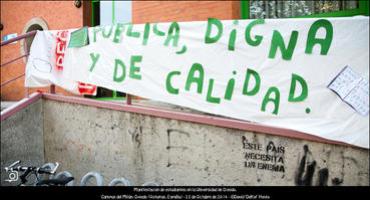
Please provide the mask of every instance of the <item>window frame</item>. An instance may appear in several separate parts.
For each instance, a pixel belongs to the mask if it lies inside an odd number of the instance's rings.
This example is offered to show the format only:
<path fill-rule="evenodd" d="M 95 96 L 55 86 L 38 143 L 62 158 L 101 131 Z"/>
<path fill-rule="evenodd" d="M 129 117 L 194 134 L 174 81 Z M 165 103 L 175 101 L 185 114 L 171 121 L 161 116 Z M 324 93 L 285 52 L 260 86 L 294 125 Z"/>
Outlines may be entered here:
<path fill-rule="evenodd" d="M 100 0 L 93 0 L 89 3 L 91 3 L 91 26 L 98 26 L 96 25 L 100 24 L 100 19 L 99 21 L 100 13 Z"/>
<path fill-rule="evenodd" d="M 91 26 L 95 26 L 100 25 L 100 20 L 98 19 L 100 16 L 100 0 L 93 0 L 89 3 L 91 3 Z M 110 97 L 91 97 L 97 100 L 107 101 L 118 100 L 124 100 L 127 98 L 125 97 L 118 96 L 117 91 L 115 90 L 111 90 L 112 92 L 112 96 Z M 115 21 L 115 0 L 112 0 L 112 23 L 116 22 Z"/>
<path fill-rule="evenodd" d="M 348 17 L 352 16 L 361 15 L 369 16 L 369 1 L 367 0 L 359 0 L 359 8 L 346 10 L 336 11 L 324 13 L 308 15 L 295 17 L 289 17 L 292 18 L 312 18 L 331 17 Z M 250 19 L 250 0 L 240 0 L 240 15 L 241 19 Z"/>

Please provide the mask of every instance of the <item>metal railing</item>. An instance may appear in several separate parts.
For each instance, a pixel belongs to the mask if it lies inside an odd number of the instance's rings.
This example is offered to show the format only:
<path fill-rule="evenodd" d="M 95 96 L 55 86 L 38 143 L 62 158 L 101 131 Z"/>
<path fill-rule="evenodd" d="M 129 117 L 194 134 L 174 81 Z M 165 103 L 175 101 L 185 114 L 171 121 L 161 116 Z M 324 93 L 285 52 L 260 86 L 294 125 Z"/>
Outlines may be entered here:
<path fill-rule="evenodd" d="M 25 48 L 25 52 L 24 54 L 20 56 L 0 64 L 0 67 L 4 67 L 20 59 L 25 58 L 27 59 L 29 55 L 29 53 L 27 47 L 27 42 L 26 38 L 32 37 L 35 36 L 36 32 L 37 31 L 32 31 L 27 33 L 5 41 L 1 42 L 1 44 L 0 46 L 2 47 L 11 43 L 18 41 L 23 40 Z M 1 83 L 0 86 L 1 88 L 25 76 L 25 75 L 24 71 L 23 73 L 6 81 Z M 25 96 L 27 97 L 29 96 L 29 92 L 28 88 L 25 88 Z"/>
<path fill-rule="evenodd" d="M 27 40 L 25 39 L 32 37 L 36 35 L 37 31 L 35 30 L 8 40 L 6 41 L 1 42 L 1 44 L 0 46 L 2 47 L 11 43 L 22 40 L 25 48 L 25 54 L 0 64 L 0 67 L 4 67 L 20 59 L 25 58 L 27 59 L 29 55 L 29 53 L 27 47 Z M 25 72 L 23 72 L 23 73 L 6 81 L 1 83 L 0 86 L 1 88 L 25 76 Z M 132 96 L 128 94 L 126 96 L 126 103 L 127 105 L 131 105 L 132 103 Z M 56 89 L 54 84 L 53 83 L 50 87 L 49 92 L 53 94 L 57 93 L 56 92 Z M 28 97 L 29 95 L 29 88 L 26 87 L 25 90 L 25 97 Z"/>

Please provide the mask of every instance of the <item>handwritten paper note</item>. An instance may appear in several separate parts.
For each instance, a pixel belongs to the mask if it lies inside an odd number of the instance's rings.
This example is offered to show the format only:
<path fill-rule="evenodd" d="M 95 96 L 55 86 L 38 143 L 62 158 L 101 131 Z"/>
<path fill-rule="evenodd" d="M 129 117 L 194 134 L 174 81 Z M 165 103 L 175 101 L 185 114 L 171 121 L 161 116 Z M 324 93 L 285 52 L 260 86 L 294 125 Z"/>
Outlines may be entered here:
<path fill-rule="evenodd" d="M 368 115 L 369 111 L 369 81 L 365 79 L 359 74 L 350 67 L 346 66 L 333 80 L 328 86 L 328 88 L 335 92 L 342 100 L 348 104 L 360 114 L 364 116 Z"/>

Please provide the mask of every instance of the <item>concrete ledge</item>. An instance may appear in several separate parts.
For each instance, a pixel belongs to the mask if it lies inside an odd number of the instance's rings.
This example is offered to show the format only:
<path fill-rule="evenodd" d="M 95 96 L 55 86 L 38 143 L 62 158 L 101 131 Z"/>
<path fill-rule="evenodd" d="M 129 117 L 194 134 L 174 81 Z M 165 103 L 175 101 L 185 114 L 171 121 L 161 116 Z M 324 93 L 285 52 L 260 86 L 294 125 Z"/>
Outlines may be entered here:
<path fill-rule="evenodd" d="M 215 126 L 219 127 L 230 128 L 247 131 L 264 133 L 272 135 L 304 140 L 317 142 L 329 144 L 335 144 L 354 147 L 353 145 L 327 139 L 305 133 L 293 130 L 275 127 L 268 126 L 250 122 L 219 117 L 197 114 L 190 113 L 178 112 L 172 110 L 160 109 L 151 107 L 135 105 L 129 105 L 125 103 L 119 103 L 113 102 L 101 101 L 90 99 L 75 97 L 67 96 L 63 96 L 52 94 L 44 93 L 42 97 L 45 99 L 62 102 L 69 103 L 73 103 L 83 105 L 96 107 L 141 114 L 158 117 L 169 119 L 172 119 L 190 122 Z"/>
<path fill-rule="evenodd" d="M 29 105 L 35 102 L 41 98 L 43 94 L 39 93 L 33 93 L 27 98 L 25 98 L 15 103 L 9 107 L 1 111 L 1 117 L 0 121 L 2 121 L 25 108 Z"/>

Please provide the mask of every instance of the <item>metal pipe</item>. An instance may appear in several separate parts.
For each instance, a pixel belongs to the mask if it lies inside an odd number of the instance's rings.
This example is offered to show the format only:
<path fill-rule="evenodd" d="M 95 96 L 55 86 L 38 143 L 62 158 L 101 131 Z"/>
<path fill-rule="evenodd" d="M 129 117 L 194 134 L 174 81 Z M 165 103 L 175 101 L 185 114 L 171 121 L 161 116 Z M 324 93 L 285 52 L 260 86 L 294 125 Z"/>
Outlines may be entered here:
<path fill-rule="evenodd" d="M 55 90 L 55 85 L 53 84 L 51 85 L 50 86 L 50 92 L 51 94 L 55 94 L 56 88 Z"/>
<path fill-rule="evenodd" d="M 27 44 L 27 40 L 22 41 L 24 42 L 24 45 L 25 49 L 24 47 L 25 55 L 28 55 L 29 54 Z M 28 98 L 29 96 L 29 92 L 27 87 L 25 87 L 25 98 Z M 28 60 L 28 57 L 26 57 L 26 64 Z"/>
<path fill-rule="evenodd" d="M 25 54 L 14 59 L 4 63 L 0 65 L 0 67 L 2 67 L 11 63 L 15 61 L 24 57 L 28 56 L 30 54 L 26 53 L 28 54 Z"/>
<path fill-rule="evenodd" d="M 4 82 L 5 83 L 1 83 L 0 87 L 2 87 L 11 82 L 24 76 L 26 74 L 24 73 L 14 78 Z"/>
<path fill-rule="evenodd" d="M 6 41 L 1 42 L 1 45 L 0 46 L 3 46 L 16 41 L 29 37 L 33 36 L 38 32 L 35 30 L 33 31 L 31 31 L 27 33 L 16 37 L 8 40 Z"/>
<path fill-rule="evenodd" d="M 1 42 L 0 46 L 3 46 L 11 43 L 17 41 L 30 37 L 35 36 L 37 32 L 38 31 L 34 30 L 27 33 L 5 41 Z M 15 62 L 15 61 L 24 57 L 26 57 L 26 60 L 29 53 L 27 47 L 27 42 L 28 41 L 24 40 L 25 52 L 25 54 L 9 61 L 0 65 L 0 67 L 2 67 L 11 63 Z M 2 87 L 13 81 L 14 81 L 24 76 L 25 74 L 26 73 L 22 73 L 22 74 L 16 77 L 5 82 L 0 84 L 0 87 Z M 29 88 L 25 87 L 25 97 L 28 98 L 29 96 Z"/>
<path fill-rule="evenodd" d="M 131 105 L 132 103 L 132 96 L 129 94 L 127 94 L 126 99 L 126 103 L 127 105 Z"/>
<path fill-rule="evenodd" d="M 25 87 L 25 97 L 28 98 L 29 96 L 29 88 L 27 87 Z"/>

